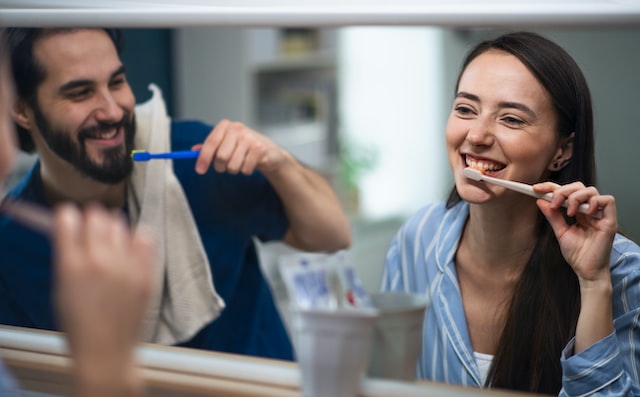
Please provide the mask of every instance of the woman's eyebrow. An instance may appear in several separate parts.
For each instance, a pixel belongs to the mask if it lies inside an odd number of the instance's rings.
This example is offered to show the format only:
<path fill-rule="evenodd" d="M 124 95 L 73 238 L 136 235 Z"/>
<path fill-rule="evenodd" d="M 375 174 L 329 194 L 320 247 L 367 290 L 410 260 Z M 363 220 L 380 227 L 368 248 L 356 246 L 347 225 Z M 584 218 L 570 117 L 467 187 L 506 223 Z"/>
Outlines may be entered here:
<path fill-rule="evenodd" d="M 517 109 L 523 112 L 527 113 L 527 115 L 533 119 L 537 119 L 537 115 L 532 109 L 525 105 L 519 102 L 503 101 L 498 104 L 500 108 L 512 108 Z"/>
<path fill-rule="evenodd" d="M 467 92 L 461 91 L 460 91 L 456 93 L 456 98 L 463 98 L 471 100 L 476 102 L 480 102 L 480 98 L 476 95 Z"/>
<path fill-rule="evenodd" d="M 537 114 L 529 107 L 524 104 L 519 102 L 507 101 L 502 101 L 498 103 L 498 108 L 510 108 L 517 109 L 525 113 L 533 119 L 537 119 Z M 470 100 L 476 102 L 480 102 L 480 97 L 474 94 L 462 91 L 460 91 L 456 94 L 456 98 L 462 98 Z"/>

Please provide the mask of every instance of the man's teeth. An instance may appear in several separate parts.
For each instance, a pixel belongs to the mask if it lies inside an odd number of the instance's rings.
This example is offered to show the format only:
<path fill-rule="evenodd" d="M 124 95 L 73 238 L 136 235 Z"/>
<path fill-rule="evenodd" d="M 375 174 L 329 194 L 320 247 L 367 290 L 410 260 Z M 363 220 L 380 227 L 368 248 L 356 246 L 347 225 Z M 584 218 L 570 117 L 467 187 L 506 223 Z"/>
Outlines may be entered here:
<path fill-rule="evenodd" d="M 466 158 L 466 165 L 473 168 L 483 170 L 487 172 L 495 171 L 501 169 L 502 167 L 498 165 L 490 163 L 486 163 L 482 161 L 478 161 L 471 159 Z"/>
<path fill-rule="evenodd" d="M 95 139 L 111 139 L 115 137 L 117 135 L 118 131 L 117 129 L 111 129 L 113 130 L 96 132 L 95 134 L 92 134 L 92 138 Z"/>

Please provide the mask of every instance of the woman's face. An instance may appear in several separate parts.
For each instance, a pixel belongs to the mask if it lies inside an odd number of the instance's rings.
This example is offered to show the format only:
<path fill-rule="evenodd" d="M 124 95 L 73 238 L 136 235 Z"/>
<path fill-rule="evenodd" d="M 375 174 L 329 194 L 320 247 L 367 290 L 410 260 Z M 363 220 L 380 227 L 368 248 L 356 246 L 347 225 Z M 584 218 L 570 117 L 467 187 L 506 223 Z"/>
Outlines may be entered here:
<path fill-rule="evenodd" d="M 483 169 L 487 175 L 531 184 L 541 180 L 561 151 L 559 138 L 555 131 L 557 117 L 548 94 L 530 71 L 514 56 L 502 51 L 490 50 L 475 58 L 467 67 L 461 76 L 453 107 L 447 123 L 446 138 L 449 161 L 453 171 L 458 192 L 465 201 L 480 203 L 499 197 L 518 197 L 504 188 L 467 179 L 461 172 L 467 165 Z"/>
<path fill-rule="evenodd" d="M 12 166 L 15 155 L 15 134 L 13 121 L 11 115 L 11 107 L 13 103 L 13 87 L 11 79 L 9 77 L 9 67 L 5 57 L 0 58 L 0 187 L 1 187 Z"/>

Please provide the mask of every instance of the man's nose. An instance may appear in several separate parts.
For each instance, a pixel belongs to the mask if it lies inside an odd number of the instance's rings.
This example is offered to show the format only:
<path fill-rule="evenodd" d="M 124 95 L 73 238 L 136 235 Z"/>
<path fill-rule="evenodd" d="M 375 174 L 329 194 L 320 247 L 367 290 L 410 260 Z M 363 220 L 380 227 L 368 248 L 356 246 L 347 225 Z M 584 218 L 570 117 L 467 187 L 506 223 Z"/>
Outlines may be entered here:
<path fill-rule="evenodd" d="M 95 116 L 98 121 L 103 121 L 113 122 L 121 120 L 123 116 L 124 112 L 122 108 L 119 104 L 115 96 L 110 92 L 102 92 L 97 95 L 97 106 L 95 112 Z"/>

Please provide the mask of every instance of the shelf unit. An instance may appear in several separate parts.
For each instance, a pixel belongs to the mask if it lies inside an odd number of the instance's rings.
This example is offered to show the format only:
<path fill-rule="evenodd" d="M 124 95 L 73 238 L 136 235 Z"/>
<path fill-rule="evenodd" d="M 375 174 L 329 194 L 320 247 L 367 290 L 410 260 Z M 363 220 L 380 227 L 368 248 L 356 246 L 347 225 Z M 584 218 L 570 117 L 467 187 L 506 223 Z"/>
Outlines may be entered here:
<path fill-rule="evenodd" d="M 176 30 L 174 37 L 175 59 L 177 116 L 181 118 L 195 118 L 215 123 L 223 117 L 240 121 L 268 136 L 289 151 L 302 162 L 331 177 L 337 154 L 337 86 L 336 31 L 331 29 L 296 29 L 274 28 L 238 29 L 228 28 L 188 28 Z M 197 56 L 199 60 L 198 64 L 189 63 Z"/>
<path fill-rule="evenodd" d="M 254 120 L 261 131 L 288 150 L 302 162 L 328 175 L 334 174 L 330 167 L 335 163 L 337 152 L 337 68 L 335 30 L 327 30 L 306 28 L 288 29 L 269 28 L 248 30 L 250 63 L 249 72 L 252 83 L 251 103 Z"/>

